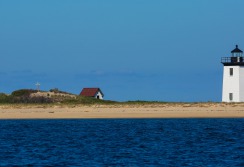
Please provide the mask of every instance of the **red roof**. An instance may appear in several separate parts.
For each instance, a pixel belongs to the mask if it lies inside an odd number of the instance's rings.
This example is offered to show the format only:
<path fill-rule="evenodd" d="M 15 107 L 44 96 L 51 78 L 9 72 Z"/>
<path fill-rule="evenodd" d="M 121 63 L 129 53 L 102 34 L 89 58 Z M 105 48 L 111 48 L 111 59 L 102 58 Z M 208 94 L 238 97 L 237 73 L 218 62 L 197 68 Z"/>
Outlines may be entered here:
<path fill-rule="evenodd" d="M 103 97 L 103 94 L 100 89 L 101 88 L 83 88 L 83 89 L 80 94 L 82 96 L 87 96 L 92 97 L 96 96 L 96 95 L 99 91 L 102 95 Z"/>

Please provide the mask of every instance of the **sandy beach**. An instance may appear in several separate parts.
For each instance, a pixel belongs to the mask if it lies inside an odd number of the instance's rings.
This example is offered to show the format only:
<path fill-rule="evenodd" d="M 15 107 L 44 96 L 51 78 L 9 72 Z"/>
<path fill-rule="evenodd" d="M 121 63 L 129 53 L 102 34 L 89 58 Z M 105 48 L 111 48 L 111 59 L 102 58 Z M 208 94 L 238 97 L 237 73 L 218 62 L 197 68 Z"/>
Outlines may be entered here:
<path fill-rule="evenodd" d="M 51 119 L 92 118 L 244 118 L 244 103 L 171 103 L 159 104 L 134 104 L 126 105 L 124 104 L 106 105 L 54 105 L 50 106 L 46 105 L 0 105 L 0 119 Z"/>

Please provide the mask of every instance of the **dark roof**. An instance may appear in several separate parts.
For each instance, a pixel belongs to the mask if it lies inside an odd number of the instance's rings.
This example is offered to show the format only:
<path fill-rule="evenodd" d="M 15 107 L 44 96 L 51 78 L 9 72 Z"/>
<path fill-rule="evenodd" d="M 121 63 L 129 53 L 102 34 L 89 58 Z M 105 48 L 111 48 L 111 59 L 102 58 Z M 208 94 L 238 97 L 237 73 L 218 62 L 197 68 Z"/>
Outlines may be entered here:
<path fill-rule="evenodd" d="M 96 95 L 99 91 L 102 95 L 103 97 L 104 95 L 100 89 L 101 88 L 83 88 L 83 89 L 80 94 L 81 96 L 85 96 L 92 97 L 96 96 Z"/>
<path fill-rule="evenodd" d="M 237 44 L 235 49 L 230 52 L 232 53 L 243 53 L 243 51 L 238 48 L 238 46 Z"/>

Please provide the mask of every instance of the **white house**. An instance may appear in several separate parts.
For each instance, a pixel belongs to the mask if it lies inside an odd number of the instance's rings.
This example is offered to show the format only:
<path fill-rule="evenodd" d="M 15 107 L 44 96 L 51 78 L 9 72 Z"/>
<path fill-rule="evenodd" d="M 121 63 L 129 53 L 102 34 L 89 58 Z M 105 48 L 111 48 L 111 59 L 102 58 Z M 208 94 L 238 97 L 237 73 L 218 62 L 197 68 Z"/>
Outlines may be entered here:
<path fill-rule="evenodd" d="M 243 55 L 243 51 L 238 48 L 238 46 L 237 44 L 235 49 L 231 51 L 231 56 L 229 57 L 222 57 L 221 62 L 224 66 L 223 73 L 223 79 L 222 98 L 222 102 L 244 102 L 244 66 Z"/>
<path fill-rule="evenodd" d="M 80 94 L 82 96 L 93 97 L 99 99 L 103 99 L 104 95 L 100 89 L 101 88 L 83 88 L 83 89 Z"/>

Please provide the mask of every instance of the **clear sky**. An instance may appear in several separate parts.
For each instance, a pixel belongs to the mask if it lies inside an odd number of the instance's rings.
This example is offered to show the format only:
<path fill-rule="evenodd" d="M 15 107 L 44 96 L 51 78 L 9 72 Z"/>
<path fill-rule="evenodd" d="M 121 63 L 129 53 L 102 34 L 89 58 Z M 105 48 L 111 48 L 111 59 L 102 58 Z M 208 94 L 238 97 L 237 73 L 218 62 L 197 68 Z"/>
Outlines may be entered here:
<path fill-rule="evenodd" d="M 240 49 L 244 50 L 244 0 L 120 0 L 20 0 L 0 0 L 0 55 L 1 59 L 0 74 L 0 92 L 10 93 L 14 90 L 24 88 L 35 88 L 35 83 L 40 81 L 42 90 L 48 90 L 54 88 L 78 94 L 83 87 L 100 87 L 105 95 L 105 99 L 122 101 L 133 100 L 180 101 L 221 101 L 222 81 L 222 65 L 219 58 L 231 55 L 230 51 L 238 44 Z"/>

